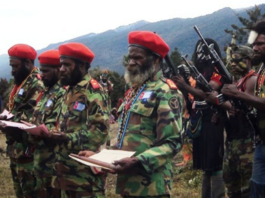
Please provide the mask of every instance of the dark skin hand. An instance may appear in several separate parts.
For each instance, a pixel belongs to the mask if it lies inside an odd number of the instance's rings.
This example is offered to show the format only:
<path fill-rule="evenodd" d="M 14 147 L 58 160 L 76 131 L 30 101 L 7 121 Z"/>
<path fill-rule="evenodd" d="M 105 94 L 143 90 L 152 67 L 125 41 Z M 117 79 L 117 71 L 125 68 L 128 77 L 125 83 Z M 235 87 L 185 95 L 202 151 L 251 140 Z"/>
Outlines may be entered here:
<path fill-rule="evenodd" d="M 237 98 L 238 94 L 240 94 L 240 92 L 237 88 L 235 84 L 225 84 L 222 89 L 221 92 L 222 93 L 230 98 Z"/>
<path fill-rule="evenodd" d="M 173 76 L 172 79 L 176 84 L 180 90 L 185 90 L 189 93 L 193 95 L 193 96 L 202 100 L 206 99 L 205 98 L 205 94 L 202 90 L 194 88 L 187 84 L 182 76 L 176 75 L 178 76 Z"/>
<path fill-rule="evenodd" d="M 88 150 L 84 151 L 81 151 L 77 154 L 80 156 L 89 157 L 95 154 L 95 152 L 91 151 L 86 151 Z"/>
<path fill-rule="evenodd" d="M 114 161 L 113 164 L 114 165 L 116 166 L 112 169 L 116 172 L 114 173 L 133 173 L 136 168 L 137 170 L 137 167 L 135 167 L 139 162 L 138 158 L 134 157 L 127 157 L 125 158 L 124 158 L 120 160 Z"/>

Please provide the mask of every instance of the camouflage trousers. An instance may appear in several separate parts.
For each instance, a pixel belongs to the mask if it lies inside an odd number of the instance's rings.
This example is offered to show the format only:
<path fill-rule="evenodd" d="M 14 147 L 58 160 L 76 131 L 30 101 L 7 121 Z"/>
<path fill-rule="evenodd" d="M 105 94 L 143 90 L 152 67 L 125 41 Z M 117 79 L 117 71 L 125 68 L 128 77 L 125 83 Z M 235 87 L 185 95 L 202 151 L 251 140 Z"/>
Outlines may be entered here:
<path fill-rule="evenodd" d="M 249 197 L 250 189 L 250 181 L 252 172 L 253 160 L 253 156 L 254 152 L 253 143 L 251 139 L 241 139 L 237 140 L 233 140 L 228 142 L 227 147 L 227 155 L 224 159 L 223 175 L 225 184 L 229 198 L 240 197 L 244 198 Z"/>
<path fill-rule="evenodd" d="M 56 198 L 61 197 L 61 191 L 60 189 L 56 189 L 51 187 L 52 176 L 48 177 L 37 177 L 37 184 L 35 189 L 38 196 L 38 198 Z"/>
<path fill-rule="evenodd" d="M 98 191 L 100 192 L 92 192 L 94 193 L 89 192 L 79 191 L 75 191 L 61 190 L 61 198 L 105 198 L 105 196 L 104 192 Z"/>
<path fill-rule="evenodd" d="M 169 198 L 172 196 L 168 195 L 161 195 L 157 196 L 145 196 L 145 198 Z M 138 196 L 122 196 L 122 198 L 142 198 L 144 197 Z"/>
<path fill-rule="evenodd" d="M 10 166 L 13 182 L 15 193 L 17 198 L 37 198 L 36 192 L 35 192 L 34 188 L 36 184 L 36 177 L 35 179 L 32 169 L 33 171 L 33 159 L 30 159 L 30 158 L 23 161 L 23 160 L 18 161 L 15 159 L 10 158 Z"/>

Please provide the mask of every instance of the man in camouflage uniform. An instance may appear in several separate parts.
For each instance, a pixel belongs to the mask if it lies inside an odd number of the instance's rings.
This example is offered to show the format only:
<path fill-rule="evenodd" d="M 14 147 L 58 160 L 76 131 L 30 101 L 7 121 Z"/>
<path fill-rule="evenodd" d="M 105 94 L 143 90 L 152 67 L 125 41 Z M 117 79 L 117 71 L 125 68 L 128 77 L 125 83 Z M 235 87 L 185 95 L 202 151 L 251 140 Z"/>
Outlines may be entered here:
<path fill-rule="evenodd" d="M 59 50 L 49 50 L 39 55 L 38 58 L 40 64 L 40 68 L 42 80 L 45 86 L 44 90 L 39 96 L 40 100 L 34 110 L 32 119 L 31 120 L 32 123 L 38 125 L 45 124 L 48 130 L 51 131 L 55 130 L 57 126 L 57 120 L 60 113 L 60 106 L 62 102 L 63 96 L 65 92 L 65 88 L 61 86 L 58 82 L 59 81 L 60 63 Z M 43 136 L 42 138 L 32 136 L 32 140 L 34 144 L 35 148 L 34 155 L 34 173 L 37 179 L 37 185 L 36 189 L 38 194 L 38 198 L 55 198 L 60 196 L 59 190 L 51 188 L 51 184 L 55 154 L 54 149 L 56 145 L 53 141 L 49 141 L 48 137 Z"/>
<path fill-rule="evenodd" d="M 108 98 L 109 110 L 111 110 L 111 98 L 110 96 L 113 90 L 113 85 L 109 79 L 109 71 L 107 70 L 103 70 L 101 76 L 100 75 L 100 80 L 99 82 L 102 87 L 107 94 Z M 109 136 L 107 141 L 106 144 L 107 147 L 110 146 L 110 136 Z M 110 117 L 110 121 L 112 119 L 114 119 Z"/>
<path fill-rule="evenodd" d="M 7 107 L 9 112 L 11 112 L 14 116 L 10 121 L 18 122 L 22 120 L 27 121 L 32 117 L 33 110 L 37 102 L 37 97 L 43 89 L 43 85 L 40 79 L 41 79 L 38 68 L 34 66 L 34 60 L 37 54 L 35 50 L 31 46 L 24 44 L 18 44 L 11 47 L 8 51 L 10 58 L 10 65 L 12 68 L 12 74 L 14 77 L 14 82 L 15 84 L 10 95 Z M 1 130 L 6 133 L 7 143 L 7 153 L 10 158 L 10 165 L 16 196 L 19 198 L 27 198 L 36 197 L 34 190 L 33 192 L 35 180 L 32 173 L 33 165 L 33 152 L 34 148 L 33 145 L 28 143 L 28 136 L 26 132 L 19 129 L 16 129 L 7 127 Z"/>
<path fill-rule="evenodd" d="M 223 175 L 225 184 L 229 198 L 238 198 L 236 197 L 248 198 L 250 191 L 250 183 L 249 181 L 251 177 L 253 156 L 254 151 L 253 142 L 255 132 L 248 113 L 250 112 L 251 108 L 244 103 L 240 106 L 233 103 L 233 108 L 229 112 L 229 120 L 227 124 L 226 131 L 227 135 L 226 142 L 227 140 L 226 146 L 227 145 L 226 151 L 227 155 L 224 159 Z M 241 77 L 236 84 L 238 90 L 249 94 L 254 96 L 255 83 L 257 79 L 255 71 L 251 69 L 251 62 L 253 54 L 253 50 L 249 47 L 245 46 L 235 46 L 232 48 L 231 59 L 232 73 L 235 75 L 240 75 Z M 241 108 L 245 106 L 245 109 Z"/>
<path fill-rule="evenodd" d="M 261 197 L 265 197 L 265 154 L 265 120 L 265 67 L 264 68 L 265 61 L 265 19 L 256 23 L 251 29 L 250 35 L 248 41 L 253 47 L 254 54 L 252 62 L 255 65 L 259 63 L 263 63 L 262 64 L 258 73 L 254 95 L 249 95 L 248 93 L 242 92 L 237 89 L 236 85 L 225 85 L 222 90 L 222 93 L 230 97 L 238 99 L 245 102 L 253 107 L 257 109 L 257 126 L 260 140 L 255 149 L 251 181 L 251 188 L 250 197 L 253 198 Z"/>
<path fill-rule="evenodd" d="M 128 64 L 126 67 L 125 76 L 126 82 L 132 86 L 127 93 L 123 102 L 118 111 L 120 113 L 119 122 L 119 128 L 117 142 L 113 148 L 129 151 L 136 151 L 135 155 L 130 158 L 125 158 L 114 162 L 115 167 L 114 170 L 118 174 L 116 192 L 124 197 L 170 197 L 171 193 L 173 178 L 172 159 L 181 148 L 181 140 L 180 133 L 182 129 L 182 118 L 185 105 L 184 99 L 182 94 L 171 80 L 163 77 L 161 69 L 162 59 L 166 56 L 169 51 L 169 47 L 160 36 L 152 32 L 144 31 L 129 32 L 128 40 L 129 42 Z"/>
<path fill-rule="evenodd" d="M 94 57 L 94 53 L 84 45 L 80 43 L 70 43 L 59 46 L 60 60 L 61 66 L 60 70 L 61 74 L 60 82 L 64 85 L 69 86 L 61 105 L 61 112 L 59 120 L 58 132 L 54 131 L 50 139 L 57 143 L 55 148 L 56 156 L 54 168 L 55 172 L 52 183 L 53 187 L 62 190 L 62 197 L 76 198 L 91 197 L 104 197 L 105 175 L 96 175 L 91 171 L 90 167 L 82 164 L 70 158 L 68 154 L 73 153 L 77 154 L 81 150 L 90 150 L 96 152 L 107 139 L 109 128 L 109 113 L 107 100 L 107 96 L 102 88 L 96 80 L 92 79 L 87 70 L 90 68 L 90 64 Z"/>

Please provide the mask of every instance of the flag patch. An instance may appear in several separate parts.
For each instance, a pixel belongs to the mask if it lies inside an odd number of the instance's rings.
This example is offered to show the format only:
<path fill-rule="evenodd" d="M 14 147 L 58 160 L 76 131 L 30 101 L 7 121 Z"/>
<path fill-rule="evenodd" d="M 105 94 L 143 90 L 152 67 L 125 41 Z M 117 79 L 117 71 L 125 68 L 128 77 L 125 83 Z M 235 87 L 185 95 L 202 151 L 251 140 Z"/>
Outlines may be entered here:
<path fill-rule="evenodd" d="M 85 104 L 81 103 L 77 101 L 76 101 L 73 108 L 78 111 L 83 111 L 85 108 Z"/>

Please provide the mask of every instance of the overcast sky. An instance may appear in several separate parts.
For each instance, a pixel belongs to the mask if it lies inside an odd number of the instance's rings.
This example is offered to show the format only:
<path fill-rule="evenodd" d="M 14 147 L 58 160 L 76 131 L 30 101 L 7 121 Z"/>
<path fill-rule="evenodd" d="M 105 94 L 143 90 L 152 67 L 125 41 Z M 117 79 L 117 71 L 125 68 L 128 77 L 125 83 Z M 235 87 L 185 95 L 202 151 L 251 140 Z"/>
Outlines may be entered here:
<path fill-rule="evenodd" d="M 225 7 L 229 7 L 233 9 L 244 8 L 264 3 L 264 0 L 243 0 L 239 1 L 233 0 L 219 0 L 217 1 L 207 0 L 117 0 L 29 0 L 0 0 L 0 54 L 4 54 L 13 45 L 19 43 L 25 43 L 30 45 L 37 50 L 43 48 L 52 43 L 60 42 L 90 33 L 100 33 L 110 29 L 114 29 L 120 26 L 130 24 L 141 20 L 145 20 L 151 22 L 175 18 L 192 18 L 212 13 Z"/>

